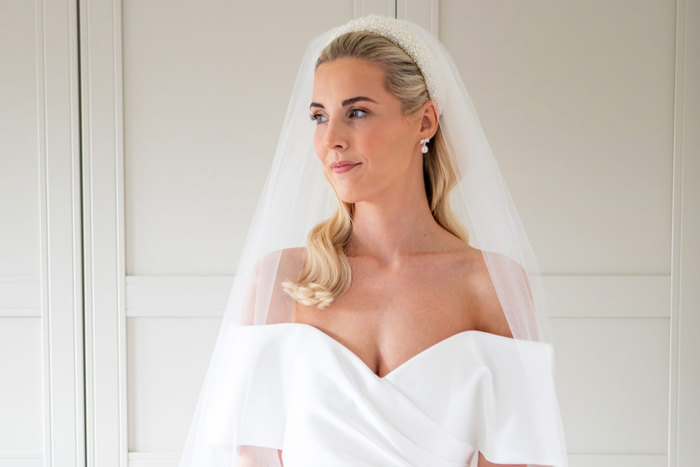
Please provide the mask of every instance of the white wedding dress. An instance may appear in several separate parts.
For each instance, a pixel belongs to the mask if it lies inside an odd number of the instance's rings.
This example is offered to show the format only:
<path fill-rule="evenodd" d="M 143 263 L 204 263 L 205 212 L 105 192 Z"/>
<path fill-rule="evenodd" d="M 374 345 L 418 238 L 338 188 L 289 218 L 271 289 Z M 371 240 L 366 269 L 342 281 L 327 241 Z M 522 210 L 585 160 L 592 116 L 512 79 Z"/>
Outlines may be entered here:
<path fill-rule="evenodd" d="M 379 377 L 351 350 L 320 329 L 305 323 L 286 322 L 272 324 L 235 327 L 229 337 L 235 342 L 225 386 L 232 406 L 220 408 L 221 425 L 216 437 L 224 444 L 234 436 L 230 424 L 231 419 L 240 420 L 235 435 L 237 445 L 266 447 L 269 456 L 281 449 L 284 467 L 377 466 L 466 467 L 477 450 L 493 463 L 560 466 L 559 414 L 553 375 L 553 350 L 550 344 L 519 340 L 518 349 L 511 338 L 476 330 L 457 333 L 420 352 L 383 377 Z M 532 372 L 529 377 L 523 369 L 523 360 Z"/>

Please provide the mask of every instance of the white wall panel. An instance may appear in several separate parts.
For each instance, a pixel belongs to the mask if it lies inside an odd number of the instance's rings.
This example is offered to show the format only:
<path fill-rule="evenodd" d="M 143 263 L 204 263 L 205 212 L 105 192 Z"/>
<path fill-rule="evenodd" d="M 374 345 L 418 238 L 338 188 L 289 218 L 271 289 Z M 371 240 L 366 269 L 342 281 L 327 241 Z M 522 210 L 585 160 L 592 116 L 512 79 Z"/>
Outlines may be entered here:
<path fill-rule="evenodd" d="M 683 466 L 697 464 L 700 457 L 700 368 L 700 340 L 698 336 L 700 329 L 700 236 L 700 134 L 700 30 L 700 0 L 679 0 L 677 5 L 675 110 L 674 119 L 674 164 L 673 209 L 672 275 L 675 279 L 673 283 L 671 319 L 672 323 L 671 336 L 670 406 L 669 461 L 671 466 Z"/>
<path fill-rule="evenodd" d="M 84 466 L 83 356 L 82 345 L 82 288 L 80 196 L 80 172 L 76 3 L 72 2 L 39 1 L 31 2 L 5 0 L 0 3 L 0 222 L 0 466 Z"/>
<path fill-rule="evenodd" d="M 43 452 L 43 415 L 42 398 L 43 388 L 42 375 L 43 371 L 41 318 L 32 317 L 2 317 L 0 323 L 0 363 L 1 382 L 0 387 L 0 454 L 8 457 L 13 453 L 34 454 Z"/>
<path fill-rule="evenodd" d="M 3 63 L 0 79 L 0 102 L 3 109 L 0 114 L 0 201 L 0 254 L 0 276 L 18 275 L 38 277 L 39 271 L 39 192 L 37 188 L 39 173 L 39 160 L 36 156 L 39 149 L 38 133 L 39 129 L 37 110 L 38 101 L 37 88 L 37 40 L 35 4 L 22 1 L 3 1 L 0 5 L 0 53 Z"/>
<path fill-rule="evenodd" d="M 480 116 L 484 128 L 525 225 L 544 274 L 670 274 L 672 164 L 674 107 L 675 0 L 615 1 L 531 1 L 514 3 L 508 0 L 485 1 L 444 0 L 440 2 L 440 37 L 454 58 Z"/>
<path fill-rule="evenodd" d="M 183 318 L 140 317 L 128 319 L 128 349 L 129 439 L 130 450 L 137 452 L 178 452 L 182 448 L 191 419 L 192 401 L 196 401 L 217 336 L 220 320 L 216 318 Z"/>
<path fill-rule="evenodd" d="M 556 376 L 567 445 L 571 453 L 601 453 L 639 455 L 665 455 L 668 429 L 668 373 L 669 323 L 667 318 L 571 318 L 554 320 L 554 329 L 557 341 Z"/>
<path fill-rule="evenodd" d="M 0 149 L 0 465 L 8 459 L 41 460 L 43 456 L 43 373 L 40 271 L 40 222 L 41 212 L 39 182 L 38 131 L 37 96 L 37 34 L 35 23 L 37 19 L 34 4 L 16 1 L 0 3 L 0 60 L 3 64 L 0 74 Z"/>

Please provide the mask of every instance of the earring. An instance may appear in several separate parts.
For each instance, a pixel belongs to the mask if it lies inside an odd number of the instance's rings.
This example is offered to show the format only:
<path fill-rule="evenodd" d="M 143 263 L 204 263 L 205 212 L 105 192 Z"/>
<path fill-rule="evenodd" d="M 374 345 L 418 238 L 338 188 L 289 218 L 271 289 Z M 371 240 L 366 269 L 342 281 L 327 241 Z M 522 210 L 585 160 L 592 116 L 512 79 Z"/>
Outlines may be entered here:
<path fill-rule="evenodd" d="M 424 154 L 428 152 L 427 142 L 429 142 L 430 138 L 426 138 L 426 139 L 421 140 L 421 142 L 423 145 L 422 149 L 422 153 Z"/>

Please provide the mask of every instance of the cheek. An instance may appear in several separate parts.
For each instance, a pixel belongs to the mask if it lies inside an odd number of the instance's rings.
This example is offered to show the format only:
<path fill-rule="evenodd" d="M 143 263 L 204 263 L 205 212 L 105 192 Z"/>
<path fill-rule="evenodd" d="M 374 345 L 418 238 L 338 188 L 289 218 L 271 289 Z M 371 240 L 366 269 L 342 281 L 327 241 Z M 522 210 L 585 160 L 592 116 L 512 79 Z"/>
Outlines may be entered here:
<path fill-rule="evenodd" d="M 377 168 L 388 168 L 393 171 L 402 166 L 402 162 L 408 163 L 407 143 L 405 134 L 394 129 L 379 128 L 378 130 L 374 130 L 366 133 L 363 138 L 363 145 L 366 150 L 369 157 Z"/>
<path fill-rule="evenodd" d="M 363 149 L 367 151 L 370 156 L 374 157 L 385 158 L 386 150 L 387 148 L 391 147 L 394 138 L 390 130 L 377 124 L 376 126 L 368 127 L 362 131 L 357 140 L 358 145 L 361 145 Z"/>

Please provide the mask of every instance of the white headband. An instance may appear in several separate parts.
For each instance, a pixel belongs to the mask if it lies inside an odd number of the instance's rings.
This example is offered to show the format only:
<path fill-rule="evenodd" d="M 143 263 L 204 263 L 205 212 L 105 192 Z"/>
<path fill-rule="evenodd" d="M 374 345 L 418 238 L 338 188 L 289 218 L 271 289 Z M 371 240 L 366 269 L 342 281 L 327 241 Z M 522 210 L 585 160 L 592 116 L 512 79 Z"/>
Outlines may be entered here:
<path fill-rule="evenodd" d="M 339 27 L 336 34 L 331 41 L 345 33 L 365 30 L 377 33 L 389 39 L 403 49 L 414 61 L 423 75 L 430 97 L 438 107 L 438 115 L 442 114 L 444 99 L 444 88 L 437 71 L 438 69 L 434 62 L 434 58 L 424 41 L 411 27 L 417 27 L 406 22 L 382 15 L 372 14 L 363 17 L 354 19 Z"/>

